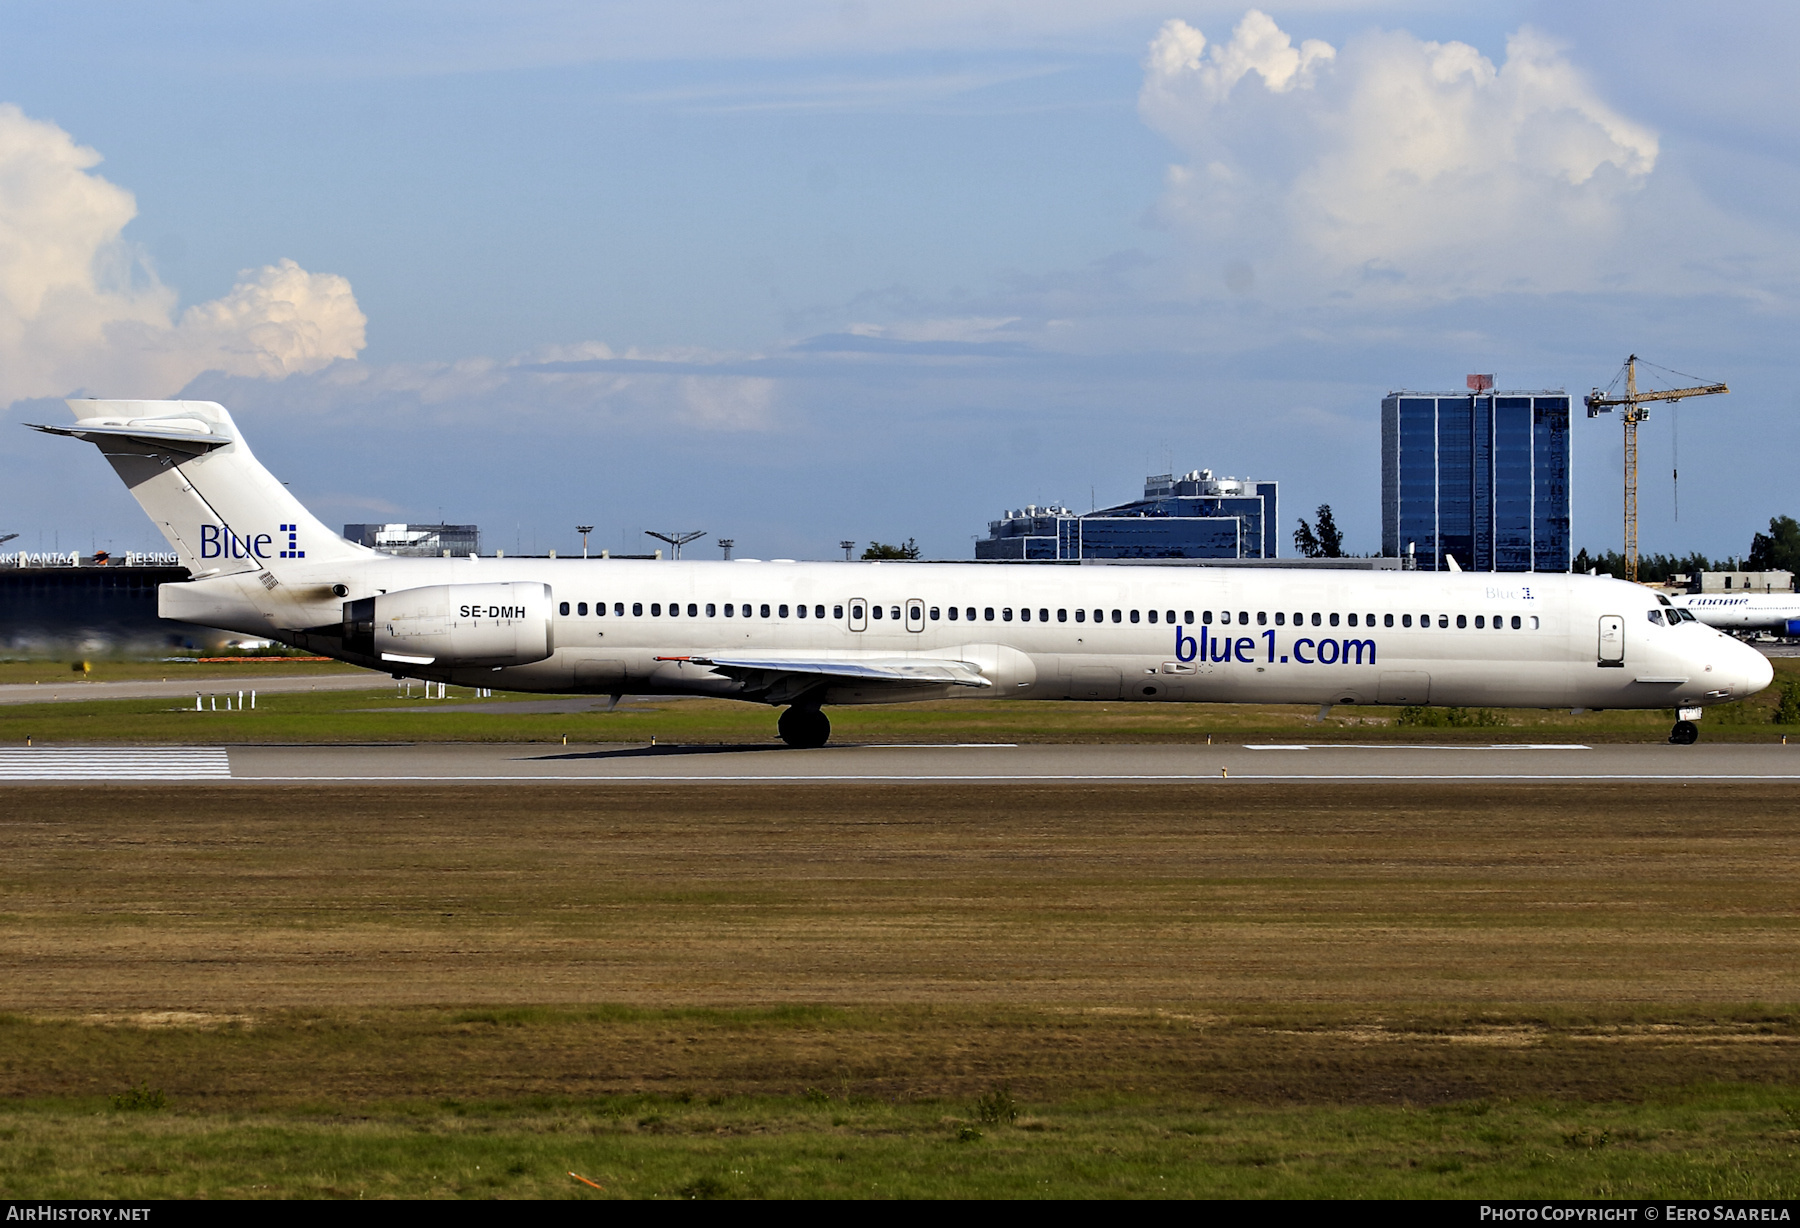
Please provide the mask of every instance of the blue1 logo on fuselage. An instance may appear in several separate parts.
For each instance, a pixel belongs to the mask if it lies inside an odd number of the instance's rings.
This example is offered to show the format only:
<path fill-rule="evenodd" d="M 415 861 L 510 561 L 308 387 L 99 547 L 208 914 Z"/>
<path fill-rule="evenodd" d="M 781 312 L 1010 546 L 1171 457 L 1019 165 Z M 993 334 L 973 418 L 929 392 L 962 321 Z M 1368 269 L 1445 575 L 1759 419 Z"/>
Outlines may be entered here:
<path fill-rule="evenodd" d="M 240 537 L 226 526 L 202 525 L 200 529 L 200 559 L 227 558 L 266 559 L 272 557 L 269 548 L 275 544 L 273 536 L 265 533 Z M 305 558 L 305 552 L 297 547 L 298 524 L 283 524 L 277 527 L 287 536 L 286 548 L 278 552 L 281 559 Z"/>
<path fill-rule="evenodd" d="M 1276 633 L 1274 629 L 1265 629 L 1258 637 L 1215 637 L 1210 635 L 1210 628 L 1203 625 L 1197 637 L 1187 634 L 1181 626 L 1175 627 L 1175 655 L 1179 662 L 1231 663 L 1256 664 L 1257 638 L 1266 641 L 1262 647 L 1265 664 L 1288 663 L 1289 654 L 1277 656 Z M 1289 650 L 1293 660 L 1302 664 L 1375 664 L 1377 653 L 1374 639 L 1344 639 L 1299 637 Z"/>

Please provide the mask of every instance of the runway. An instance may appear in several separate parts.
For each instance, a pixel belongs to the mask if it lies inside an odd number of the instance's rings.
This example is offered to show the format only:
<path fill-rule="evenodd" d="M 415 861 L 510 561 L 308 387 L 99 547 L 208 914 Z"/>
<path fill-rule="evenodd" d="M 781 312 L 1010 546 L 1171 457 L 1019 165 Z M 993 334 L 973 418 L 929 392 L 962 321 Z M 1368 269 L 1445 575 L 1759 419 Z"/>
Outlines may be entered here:
<path fill-rule="evenodd" d="M 1800 780 L 1800 746 L 1716 743 L 1685 747 L 1659 745 L 1501 744 L 1488 745 L 1340 743 L 1320 742 L 1216 745 L 850 745 L 801 752 L 774 745 L 723 746 L 615 745 L 565 748 L 540 744 L 444 744 L 329 746 L 8 748 L 0 751 L 0 780 L 122 781 L 145 780 L 307 784 L 580 783 L 1019 783 L 1050 784 L 1188 782 L 1451 781 L 1538 782 L 1782 782 Z"/>

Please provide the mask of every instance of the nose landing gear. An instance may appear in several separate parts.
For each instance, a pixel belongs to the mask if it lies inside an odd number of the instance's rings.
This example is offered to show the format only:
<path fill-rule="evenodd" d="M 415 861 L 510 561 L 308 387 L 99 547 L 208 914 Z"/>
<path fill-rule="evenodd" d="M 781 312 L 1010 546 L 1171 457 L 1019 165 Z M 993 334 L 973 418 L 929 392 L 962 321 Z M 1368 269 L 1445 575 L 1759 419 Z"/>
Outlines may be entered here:
<path fill-rule="evenodd" d="M 826 744 L 830 735 L 830 721 L 819 708 L 795 705 L 787 708 L 780 717 L 778 723 L 778 734 L 787 745 L 794 748 L 819 748 Z"/>
<path fill-rule="evenodd" d="M 1668 743 L 1678 745 L 1691 745 L 1697 742 L 1699 734 L 1698 725 L 1692 721 L 1684 720 L 1678 720 L 1674 725 L 1669 736 Z"/>

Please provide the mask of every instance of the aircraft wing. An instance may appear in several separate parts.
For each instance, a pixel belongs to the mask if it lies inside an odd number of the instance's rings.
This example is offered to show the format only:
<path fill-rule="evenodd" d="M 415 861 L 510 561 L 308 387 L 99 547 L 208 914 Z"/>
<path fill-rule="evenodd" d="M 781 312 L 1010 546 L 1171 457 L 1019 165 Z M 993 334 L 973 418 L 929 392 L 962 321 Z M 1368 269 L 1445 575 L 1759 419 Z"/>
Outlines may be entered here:
<path fill-rule="evenodd" d="M 945 685 L 984 688 L 994 685 L 974 665 L 958 660 L 915 658 L 870 659 L 866 658 L 715 656 L 704 656 L 657 657 L 665 661 L 683 661 L 713 669 L 719 673 L 748 682 L 773 683 L 778 679 L 793 682 L 815 679 L 822 683 L 834 680 L 866 684 Z"/>

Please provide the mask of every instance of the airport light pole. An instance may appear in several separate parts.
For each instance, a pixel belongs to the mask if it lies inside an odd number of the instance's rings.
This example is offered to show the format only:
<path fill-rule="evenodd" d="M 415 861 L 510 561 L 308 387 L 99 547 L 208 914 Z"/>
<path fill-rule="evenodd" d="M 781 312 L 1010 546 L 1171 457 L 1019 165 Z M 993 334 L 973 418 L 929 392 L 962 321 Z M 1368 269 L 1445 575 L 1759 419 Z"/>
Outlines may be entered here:
<path fill-rule="evenodd" d="M 587 559 L 589 555 L 588 535 L 593 531 L 594 526 L 590 525 L 581 526 L 577 525 L 577 530 L 581 535 L 583 539 L 583 558 Z"/>
<path fill-rule="evenodd" d="M 735 543 L 734 539 L 728 538 L 718 538 L 716 544 L 722 549 L 724 561 L 731 561 L 731 553 Z"/>
<path fill-rule="evenodd" d="M 854 540 L 840 540 L 839 545 L 844 552 L 845 557 L 845 561 L 850 561 L 851 552 L 856 544 Z"/>
<path fill-rule="evenodd" d="M 669 534 L 646 530 L 645 534 L 667 543 L 672 547 L 674 560 L 679 560 L 681 556 L 681 550 L 684 545 L 696 540 L 705 535 L 705 530 L 682 533 L 678 532 Z"/>

